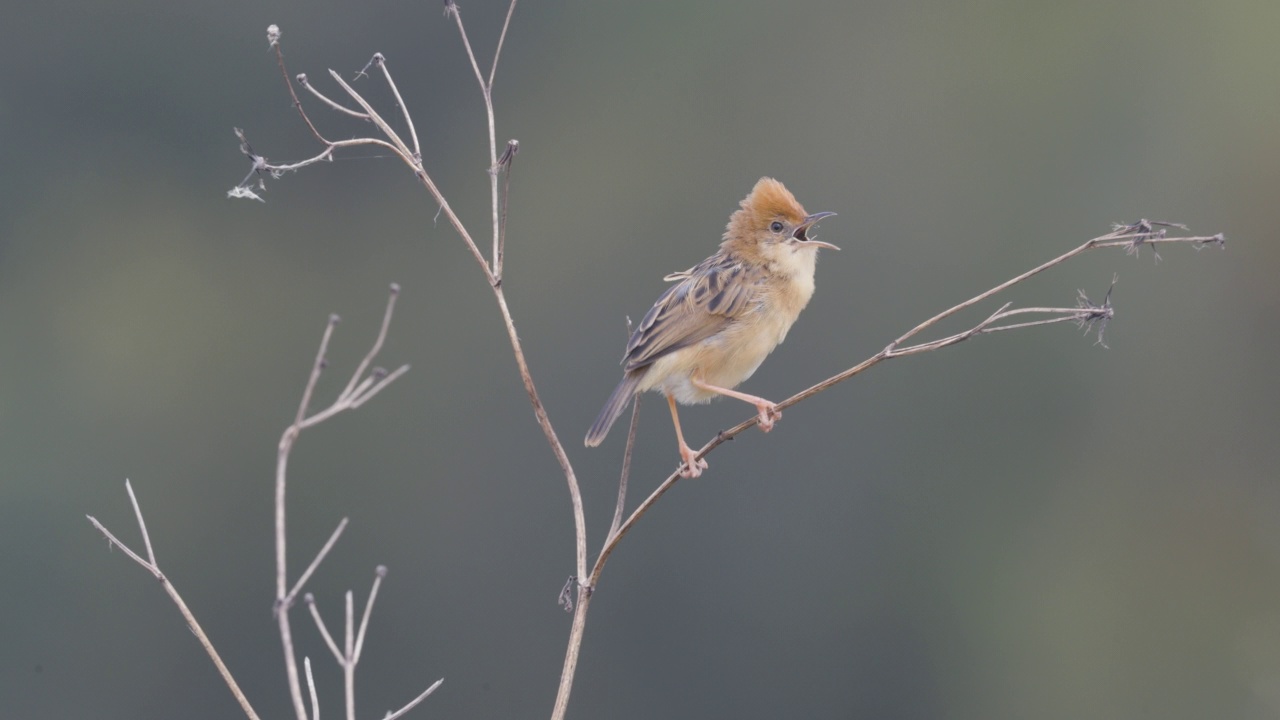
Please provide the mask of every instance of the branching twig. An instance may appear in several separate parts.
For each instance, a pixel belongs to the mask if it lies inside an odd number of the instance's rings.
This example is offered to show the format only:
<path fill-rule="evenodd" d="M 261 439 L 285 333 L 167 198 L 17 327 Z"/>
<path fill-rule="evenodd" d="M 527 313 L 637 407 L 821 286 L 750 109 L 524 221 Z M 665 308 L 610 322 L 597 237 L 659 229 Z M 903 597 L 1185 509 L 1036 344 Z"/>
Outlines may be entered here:
<path fill-rule="evenodd" d="M 287 680 L 297 720 L 306 720 L 306 712 L 293 644 L 289 610 L 308 579 L 336 542 L 347 522 L 345 517 L 304 573 L 290 589 L 288 581 L 286 542 L 286 496 L 288 460 L 293 446 L 301 432 L 341 412 L 355 409 L 376 395 L 408 370 L 407 364 L 389 374 L 381 368 L 370 369 L 371 364 L 384 344 L 400 288 L 393 283 L 378 335 L 345 387 L 329 407 L 308 416 L 308 411 L 319 379 L 327 364 L 326 356 L 329 343 L 339 319 L 337 315 L 332 315 L 325 329 L 293 422 L 284 432 L 278 446 L 275 495 L 276 595 L 275 612 L 285 658 Z"/>
<path fill-rule="evenodd" d="M 360 108 L 360 112 L 352 111 L 320 94 L 304 82 L 305 86 L 331 108 L 372 122 L 387 140 L 369 137 L 346 141 L 346 145 L 373 144 L 389 148 L 413 170 L 415 176 L 426 188 L 470 251 L 491 287 L 506 329 L 520 376 L 540 427 L 566 479 L 573 510 L 577 577 L 585 577 L 588 566 L 585 519 L 580 489 L 571 462 L 551 423 L 536 388 L 501 284 L 505 237 L 505 200 L 501 200 L 498 187 L 499 171 L 509 176 L 511 162 L 519 147 L 518 141 L 511 140 L 500 162 L 498 157 L 492 91 L 497 65 L 516 1 L 510 3 L 488 78 L 482 74 L 455 3 L 450 0 L 446 4 L 446 13 L 454 17 L 485 102 L 488 130 L 490 164 L 491 214 L 493 222 L 493 258 L 486 260 L 469 232 L 423 165 L 420 155 L 410 150 L 399 136 L 362 95 L 331 70 L 331 77 Z M 229 196 L 261 199 L 247 183 L 257 176 L 259 187 L 263 187 L 263 173 L 274 176 L 323 160 L 328 160 L 340 145 L 327 140 L 316 131 L 298 103 L 299 111 L 316 138 L 325 146 L 321 153 L 309 160 L 289 165 L 275 165 L 253 152 L 242 132 L 236 131 L 242 142 L 242 150 L 252 162 L 250 173 L 242 183 L 230 192 Z M 299 720 L 303 720 L 301 694 L 292 653 L 287 650 L 290 681 L 299 715 Z M 273 25 L 271 41 L 291 96 L 297 103 L 297 97 L 288 79 L 279 45 L 280 30 Z M 286 612 L 281 612 L 281 635 L 286 648 L 291 647 Z M 402 108 L 404 104 L 384 63 L 380 65 Z M 281 589 L 279 598 L 286 597 Z"/>
<path fill-rule="evenodd" d="M 419 704 L 440 687 L 444 680 L 441 678 L 434 683 L 418 696 L 396 711 L 389 712 L 384 716 L 383 720 L 396 720 L 404 715 Z"/>
<path fill-rule="evenodd" d="M 626 499 L 634 447 L 638 428 L 641 395 L 637 394 L 634 398 L 632 405 L 632 414 L 621 467 L 619 485 L 614 514 L 609 531 L 606 536 L 606 545 L 616 533 L 625 515 Z M 626 337 L 630 337 L 633 330 L 631 319 L 627 316 L 626 329 Z"/>
<path fill-rule="evenodd" d="M 502 276 L 503 234 L 499 204 L 498 176 L 500 168 L 497 152 L 495 115 L 493 106 L 492 91 L 498 62 L 510 22 L 517 0 L 511 2 L 501 31 L 487 81 L 482 73 L 463 24 L 459 8 L 453 0 L 446 0 L 446 13 L 455 19 L 465 50 L 480 87 L 486 110 L 490 156 L 489 174 L 491 190 L 493 234 L 492 273 L 496 281 L 500 283 Z"/>
<path fill-rule="evenodd" d="M 318 697 L 309 657 L 304 657 L 304 669 L 310 696 L 312 711 L 311 720 L 320 720 L 320 715 L 318 705 Z"/>
<path fill-rule="evenodd" d="M 313 595 L 308 592 L 303 598 L 319 632 L 344 673 L 344 694 L 347 720 L 355 720 L 355 672 L 360 659 L 373 607 L 381 583 L 387 572 L 386 566 L 379 566 L 358 628 L 354 621 L 354 597 L 351 591 L 345 592 L 343 646 L 339 647 L 320 614 Z M 418 703 L 443 682 L 442 678 L 403 709 L 407 709 Z"/>
<path fill-rule="evenodd" d="M 106 537 L 110 544 L 120 549 L 131 559 L 148 571 L 159 581 L 186 621 L 189 627 L 213 662 L 218 671 L 245 713 L 250 720 L 258 720 L 258 716 L 204 631 L 176 589 L 157 565 L 150 538 L 146 528 L 144 518 L 130 482 L 126 479 L 126 490 L 132 504 L 147 553 L 148 559 L 143 558 L 133 551 L 121 541 L 93 516 L 86 516 L 93 526 Z"/>
<path fill-rule="evenodd" d="M 281 603 L 281 606 L 292 606 L 298 593 L 336 543 L 348 524 L 348 518 L 344 517 L 335 529 L 328 540 L 322 547 L 305 571 L 304 571 Z"/>

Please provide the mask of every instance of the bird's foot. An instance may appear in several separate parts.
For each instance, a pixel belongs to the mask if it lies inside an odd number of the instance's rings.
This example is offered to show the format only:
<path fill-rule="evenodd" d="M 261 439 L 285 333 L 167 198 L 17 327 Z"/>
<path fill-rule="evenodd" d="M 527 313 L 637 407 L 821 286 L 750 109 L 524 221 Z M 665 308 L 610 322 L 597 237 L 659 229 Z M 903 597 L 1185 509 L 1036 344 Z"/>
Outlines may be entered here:
<path fill-rule="evenodd" d="M 756 405 L 758 412 L 758 425 L 761 431 L 766 433 L 771 431 L 776 421 L 781 418 L 782 413 L 775 403 L 768 402 Z"/>
<path fill-rule="evenodd" d="M 699 477 L 702 471 L 708 467 L 708 463 L 705 459 L 697 458 L 697 452 L 685 445 L 681 445 L 680 452 L 683 463 L 679 471 L 679 475 L 683 478 L 694 478 Z"/>

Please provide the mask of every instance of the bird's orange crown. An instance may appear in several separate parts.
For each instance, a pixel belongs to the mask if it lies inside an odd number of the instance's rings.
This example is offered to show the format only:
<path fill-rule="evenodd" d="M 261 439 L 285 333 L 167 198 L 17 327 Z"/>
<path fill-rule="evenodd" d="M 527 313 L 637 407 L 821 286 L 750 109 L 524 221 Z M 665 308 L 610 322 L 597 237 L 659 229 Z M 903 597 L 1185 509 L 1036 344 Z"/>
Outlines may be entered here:
<path fill-rule="evenodd" d="M 769 177 L 761 177 L 751 192 L 740 204 L 740 209 L 733 213 L 726 229 L 725 239 L 727 240 L 767 228 L 774 220 L 781 219 L 786 222 L 796 224 L 802 222 L 806 216 L 806 212 L 793 195 L 781 182 Z"/>

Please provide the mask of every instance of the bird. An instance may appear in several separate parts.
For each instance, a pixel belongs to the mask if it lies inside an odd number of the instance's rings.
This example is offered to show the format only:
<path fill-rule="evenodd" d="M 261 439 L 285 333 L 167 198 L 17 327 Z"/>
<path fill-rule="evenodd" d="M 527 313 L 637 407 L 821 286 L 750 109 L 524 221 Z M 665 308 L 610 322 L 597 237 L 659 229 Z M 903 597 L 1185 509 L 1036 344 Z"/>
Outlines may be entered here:
<path fill-rule="evenodd" d="M 742 400 L 756 407 L 758 428 L 767 433 L 782 414 L 774 402 L 733 389 L 749 378 L 784 338 L 814 293 L 816 259 L 819 248 L 840 249 L 809 236 L 817 223 L 835 212 L 808 213 L 780 181 L 763 176 L 731 215 L 717 252 L 688 270 L 667 275 L 664 280 L 674 283 L 660 296 L 629 337 L 622 363 L 625 373 L 584 438 L 586 447 L 597 447 L 638 392 L 660 391 L 668 400 L 679 448 L 681 477 L 698 477 L 708 464 L 684 441 L 676 404 L 701 404 L 721 396 Z"/>

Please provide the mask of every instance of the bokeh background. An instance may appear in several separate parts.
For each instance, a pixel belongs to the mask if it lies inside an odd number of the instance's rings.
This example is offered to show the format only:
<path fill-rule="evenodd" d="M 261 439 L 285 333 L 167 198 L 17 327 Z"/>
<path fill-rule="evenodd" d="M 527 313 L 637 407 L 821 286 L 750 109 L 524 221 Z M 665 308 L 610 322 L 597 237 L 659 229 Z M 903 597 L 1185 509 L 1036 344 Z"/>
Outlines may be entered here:
<path fill-rule="evenodd" d="M 1280 295 L 1276 208 L 1280 197 L 1280 4 L 1273 2 L 525 2 L 518 6 L 497 78 L 498 136 L 522 141 L 513 179 L 506 287 L 540 391 L 583 482 L 593 549 L 607 527 L 624 433 L 589 451 L 578 442 L 618 377 L 626 316 L 639 317 L 664 286 L 660 278 L 711 253 L 728 214 L 761 174 L 783 178 L 810 210 L 837 210 L 821 235 L 845 248 L 822 256 L 811 309 L 745 389 L 778 399 L 865 358 L 921 319 L 1125 221 L 1147 216 L 1228 235 L 1227 251 L 1097 252 L 1050 272 L 1007 298 L 1024 304 L 1071 305 L 1078 288 L 1099 297 L 1118 274 L 1107 350 L 1067 326 L 994 336 L 882 366 L 793 409 L 770 436 L 751 432 L 714 454 L 702 480 L 678 484 L 614 555 L 593 603 L 571 717 L 1275 718 L 1280 715 Z M 271 496 L 276 443 L 292 416 L 327 315 L 342 314 L 319 397 L 331 398 L 373 337 L 391 281 L 405 288 L 382 362 L 414 366 L 387 394 L 301 437 L 290 468 L 291 562 L 300 570 L 344 515 L 352 525 L 309 587 L 334 625 L 348 587 L 363 601 L 377 564 L 389 566 L 358 675 L 360 716 L 380 717 L 441 676 L 446 684 L 412 717 L 533 718 L 550 713 L 570 621 L 555 599 L 574 562 L 571 514 L 563 479 L 530 414 L 492 298 L 462 244 L 398 162 L 364 150 L 270 184 L 265 204 L 223 197 L 246 172 L 233 125 L 274 161 L 317 151 L 289 103 L 264 34 L 280 23 L 290 68 L 326 83 L 326 67 L 350 76 L 383 51 L 424 136 L 426 162 L 460 214 L 483 239 L 488 216 L 482 105 L 455 30 L 435 2 L 61 2 L 7 7 L 0 48 L 0 408 L 0 716 L 16 718 L 234 718 L 240 711 L 157 584 L 90 529 L 86 512 L 137 543 L 123 480 L 137 489 L 160 560 L 265 718 L 290 716 L 272 603 Z M 667 412 L 653 395 L 644 406 L 632 492 L 645 493 L 675 466 Z M 340 675 L 301 611 L 298 647 L 316 661 L 324 714 L 340 713 Z M 490 58 L 506 4 L 474 0 L 461 7 L 479 55 Z M 699 442 L 750 414 L 738 403 L 720 403 L 685 413 L 687 431 Z M 367 130 L 309 105 L 332 138 Z M 378 80 L 358 85 L 389 108 Z M 944 329 L 976 323 L 994 302 Z"/>

